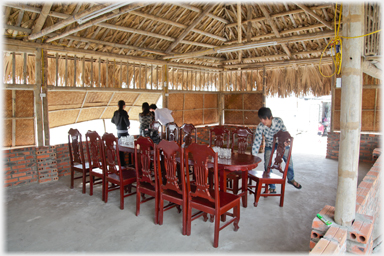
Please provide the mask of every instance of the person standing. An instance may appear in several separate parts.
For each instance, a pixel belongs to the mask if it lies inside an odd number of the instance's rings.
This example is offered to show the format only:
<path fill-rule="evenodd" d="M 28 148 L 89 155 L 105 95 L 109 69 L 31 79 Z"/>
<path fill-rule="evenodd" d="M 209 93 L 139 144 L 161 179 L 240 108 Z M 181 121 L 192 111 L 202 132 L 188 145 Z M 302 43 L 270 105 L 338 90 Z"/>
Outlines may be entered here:
<path fill-rule="evenodd" d="M 157 108 L 156 104 L 151 104 L 150 107 L 149 106 L 151 112 L 154 112 L 155 116 L 155 121 L 159 121 L 164 127 L 167 123 L 174 122 L 174 119 L 172 115 L 172 111 L 166 108 L 162 108 L 162 109 Z"/>
<path fill-rule="evenodd" d="M 264 162 L 264 168 L 265 172 L 271 155 L 272 148 L 273 146 L 277 147 L 277 144 L 272 146 L 273 140 L 273 136 L 281 130 L 286 131 L 287 130 L 284 124 L 282 119 L 278 117 L 273 117 L 270 108 L 263 107 L 258 110 L 258 115 L 261 121 L 261 123 L 257 126 L 256 131 L 255 138 L 252 147 L 252 155 L 257 156 L 262 140 L 263 134 L 265 139 Z M 298 182 L 294 180 L 294 174 L 292 156 L 291 158 L 288 169 L 287 175 L 288 183 L 292 185 L 297 189 L 301 189 L 302 187 Z M 269 193 L 276 193 L 275 184 L 269 184 Z M 288 153 L 289 146 L 287 146 L 282 160 L 287 161 Z"/>
<path fill-rule="evenodd" d="M 149 136 L 149 129 L 154 119 L 154 113 L 150 111 L 149 106 L 150 105 L 146 102 L 145 101 L 142 105 L 142 110 L 143 112 L 139 114 L 140 130 L 140 135 L 143 136 Z"/>
<path fill-rule="evenodd" d="M 115 111 L 113 116 L 111 120 L 112 123 L 116 125 L 117 132 L 118 138 L 129 135 L 128 130 L 130 126 L 130 124 L 129 117 L 127 113 L 124 109 L 125 108 L 125 104 L 124 100 L 119 100 L 118 105 L 119 109 Z M 120 156 L 120 161 L 122 166 L 126 166 L 124 152 L 121 151 L 119 152 Z"/>

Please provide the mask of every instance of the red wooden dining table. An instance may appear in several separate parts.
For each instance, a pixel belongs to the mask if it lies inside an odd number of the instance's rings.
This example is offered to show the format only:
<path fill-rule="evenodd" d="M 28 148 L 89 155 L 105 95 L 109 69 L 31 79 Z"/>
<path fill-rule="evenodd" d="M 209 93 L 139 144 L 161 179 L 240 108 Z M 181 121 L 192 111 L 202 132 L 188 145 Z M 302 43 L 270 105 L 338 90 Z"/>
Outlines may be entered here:
<path fill-rule="evenodd" d="M 243 207 L 247 208 L 247 199 L 248 175 L 248 171 L 256 168 L 261 161 L 261 158 L 248 154 L 232 153 L 230 159 L 222 158 L 218 158 L 218 166 L 220 178 L 220 190 L 225 191 L 227 190 L 226 173 L 224 170 L 233 171 L 242 171 L 242 191 L 239 195 L 243 197 Z"/>

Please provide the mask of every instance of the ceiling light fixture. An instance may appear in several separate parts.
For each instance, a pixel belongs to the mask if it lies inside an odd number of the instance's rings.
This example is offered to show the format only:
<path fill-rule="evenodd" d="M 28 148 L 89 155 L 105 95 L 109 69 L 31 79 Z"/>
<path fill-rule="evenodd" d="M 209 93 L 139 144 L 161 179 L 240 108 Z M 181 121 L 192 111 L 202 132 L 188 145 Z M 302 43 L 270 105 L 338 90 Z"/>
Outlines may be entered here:
<path fill-rule="evenodd" d="M 119 8 L 129 4 L 133 2 L 120 2 L 118 3 L 112 4 L 104 8 L 89 14 L 76 20 L 78 24 L 82 24 L 90 20 L 100 16 L 104 14 L 112 11 Z"/>
<path fill-rule="evenodd" d="M 276 41 L 272 41 L 272 42 L 259 43 L 244 45 L 231 47 L 222 49 L 218 49 L 217 52 L 218 53 L 223 53 L 236 51 L 241 50 L 245 50 L 253 48 L 257 48 L 261 47 L 277 45 L 277 43 Z"/>

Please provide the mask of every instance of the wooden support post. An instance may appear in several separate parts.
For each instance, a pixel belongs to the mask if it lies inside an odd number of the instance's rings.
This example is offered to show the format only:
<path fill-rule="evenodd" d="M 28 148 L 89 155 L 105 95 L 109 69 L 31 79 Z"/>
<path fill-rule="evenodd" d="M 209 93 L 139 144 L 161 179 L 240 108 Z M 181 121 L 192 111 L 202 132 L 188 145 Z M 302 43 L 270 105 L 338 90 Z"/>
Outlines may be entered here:
<path fill-rule="evenodd" d="M 59 56 L 57 52 L 56 54 L 56 62 L 55 73 L 55 77 L 56 83 L 55 81 L 55 86 L 58 86 L 59 76 L 59 66 L 58 68 L 59 64 L 58 65 L 59 61 Z"/>
<path fill-rule="evenodd" d="M 169 97 L 168 90 L 168 65 L 163 65 L 163 108 L 168 108 L 168 95 Z"/>
<path fill-rule="evenodd" d="M 76 87 L 77 73 L 77 58 L 75 54 L 74 57 L 74 75 L 73 79 L 74 79 L 73 87 Z"/>
<path fill-rule="evenodd" d="M 28 54 L 26 53 L 24 53 L 23 64 L 23 83 L 26 84 L 27 84 L 27 62 Z"/>
<path fill-rule="evenodd" d="M 43 120 L 44 140 L 44 145 L 49 147 L 50 143 L 50 137 L 48 107 L 48 91 L 47 87 L 48 73 L 48 57 L 47 50 L 44 50 L 42 56 L 43 54 L 42 58 L 43 62 L 42 61 L 43 66 L 42 71 L 42 90 L 43 98 L 42 96 L 43 109 L 42 107 L 43 115 Z"/>
<path fill-rule="evenodd" d="M 262 96 L 263 104 L 262 102 L 263 107 L 266 107 L 266 70 L 264 65 L 263 68 L 263 90 L 262 88 L 263 98 Z"/>
<path fill-rule="evenodd" d="M 37 48 L 35 62 L 35 71 L 36 89 L 34 90 L 35 106 L 36 128 L 36 144 L 38 147 L 43 146 L 43 133 L 42 112 L 42 102 L 41 97 L 42 75 L 42 53 L 41 49 Z"/>
<path fill-rule="evenodd" d="M 342 69 L 341 71 L 342 77 L 341 101 L 340 124 L 339 162 L 338 167 L 338 182 L 335 209 L 335 222 L 340 225 L 345 226 L 351 226 L 355 218 L 359 155 L 361 122 L 362 100 L 362 74 L 361 65 L 363 38 L 358 38 L 348 39 L 343 41 Z M 364 12 L 363 3 L 357 4 L 351 4 L 347 3 L 343 5 L 343 31 L 342 35 L 345 37 L 355 37 L 363 34 L 364 22 Z"/>

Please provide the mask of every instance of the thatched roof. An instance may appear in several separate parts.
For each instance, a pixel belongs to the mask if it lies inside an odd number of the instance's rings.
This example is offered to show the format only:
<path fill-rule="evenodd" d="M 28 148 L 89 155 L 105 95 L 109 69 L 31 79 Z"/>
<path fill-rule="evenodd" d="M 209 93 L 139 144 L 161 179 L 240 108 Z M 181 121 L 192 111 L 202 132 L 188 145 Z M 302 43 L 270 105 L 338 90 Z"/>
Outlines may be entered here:
<path fill-rule="evenodd" d="M 299 94 L 311 91 L 317 95 L 330 94 L 329 81 L 318 72 L 321 53 L 334 35 L 334 22 L 338 20 L 341 11 L 335 9 L 335 4 L 328 2 L 309 2 L 304 4 L 289 2 L 245 2 L 240 5 L 237 3 L 204 1 L 199 3 L 176 2 L 134 3 L 117 6 L 114 2 L 98 3 L 87 2 L 83 3 L 58 2 L 50 3 L 21 3 L 12 2 L 4 3 L 6 48 L 17 49 L 25 49 L 29 47 L 45 47 L 50 58 L 48 64 L 52 70 L 58 65 L 58 82 L 66 81 L 66 86 L 91 85 L 99 82 L 102 88 L 115 79 L 116 83 L 131 82 L 134 76 L 136 84 L 140 83 L 139 75 L 143 81 L 158 80 L 157 70 L 164 65 L 178 71 L 175 76 L 188 76 L 180 70 L 190 70 L 191 85 L 196 86 L 201 76 L 210 76 L 208 72 L 244 70 L 257 70 L 252 75 L 255 81 L 260 79 L 262 68 L 266 66 L 268 93 L 278 93 L 282 96 L 295 92 Z M 325 51 L 322 61 L 322 69 L 324 73 L 331 73 L 330 51 Z M 171 73 L 170 78 L 175 88 L 189 89 Z M 48 85 L 55 85 L 57 79 L 54 72 L 49 72 Z M 81 19 L 100 10 L 107 10 L 89 21 Z M 10 64 L 11 58 L 8 54 L 5 59 L 6 75 L 11 73 Z M 249 45 L 242 51 L 227 49 L 239 45 Z M 34 58 L 28 58 L 27 65 L 34 65 Z M 34 76 L 32 71 L 27 77 L 33 82 Z M 143 71 L 140 75 L 139 65 L 143 65 Z M 84 67 L 86 77 L 80 76 Z M 77 75 L 77 79 L 71 79 L 75 71 Z M 89 75 L 93 69 L 93 78 Z"/>

